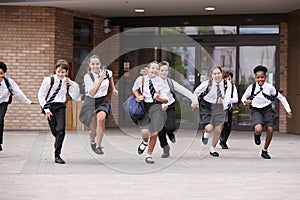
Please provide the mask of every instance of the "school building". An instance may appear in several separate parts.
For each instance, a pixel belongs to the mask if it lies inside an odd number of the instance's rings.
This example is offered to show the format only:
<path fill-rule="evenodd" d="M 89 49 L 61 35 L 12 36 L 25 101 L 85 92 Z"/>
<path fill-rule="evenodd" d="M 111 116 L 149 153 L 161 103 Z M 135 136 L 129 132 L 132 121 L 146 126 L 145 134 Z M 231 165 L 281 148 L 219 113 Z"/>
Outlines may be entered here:
<path fill-rule="evenodd" d="M 268 82 L 274 84 L 277 88 L 287 99 L 292 107 L 293 119 L 287 119 L 286 113 L 282 105 L 276 101 L 273 106 L 278 115 L 276 129 L 280 132 L 286 132 L 300 134 L 300 98 L 300 89 L 298 81 L 300 74 L 300 2 L 281 0 L 275 1 L 282 4 L 282 10 L 264 11 L 259 10 L 243 12 L 245 8 L 244 2 L 228 1 L 232 8 L 223 13 L 218 14 L 210 13 L 194 14 L 192 10 L 188 12 L 193 6 L 189 5 L 190 0 L 184 3 L 176 0 L 173 6 L 167 4 L 161 5 L 144 5 L 155 11 L 154 6 L 165 7 L 166 11 L 158 13 L 152 12 L 147 15 L 147 7 L 145 13 L 138 15 L 114 12 L 114 1 L 106 2 L 88 0 L 82 2 L 79 7 L 77 1 L 1 1 L 0 6 L 0 60 L 6 63 L 8 67 L 7 75 L 16 81 L 27 97 L 33 100 L 37 100 L 37 94 L 43 78 L 53 73 L 56 60 L 63 58 L 69 61 L 71 68 L 69 76 L 80 84 L 83 91 L 82 78 L 87 69 L 87 56 L 93 53 L 100 55 L 103 64 L 113 71 L 115 82 L 119 91 L 119 97 L 111 97 L 113 112 L 107 120 L 107 127 L 128 126 L 132 124 L 122 109 L 122 102 L 130 93 L 133 82 L 139 73 L 139 69 L 152 60 L 168 60 L 172 69 L 171 77 L 192 90 L 204 80 L 212 65 L 219 65 L 225 70 L 233 71 L 235 83 L 241 97 L 247 86 L 254 82 L 253 69 L 256 65 L 262 64 L 268 67 Z M 38 106 L 22 104 L 17 98 L 13 97 L 13 103 L 9 106 L 5 121 L 5 130 L 49 130 L 48 125 Z M 67 130 L 85 129 L 78 120 L 81 102 L 73 102 L 69 101 L 67 111 Z M 177 114 L 178 124 L 187 124 L 195 122 L 195 116 L 189 108 L 190 102 L 180 95 Z M 235 114 L 234 119 L 233 130 L 251 130 L 249 118 L 250 109 L 239 102 L 239 112 Z M 118 5 L 118 10 L 130 5 L 133 9 L 132 1 L 124 1 L 124 5 Z M 179 12 L 168 12 L 169 7 L 174 7 L 180 2 L 181 7 L 173 8 Z M 223 10 L 227 5 L 217 4 L 217 10 Z M 138 6 L 143 5 L 134 2 Z"/>

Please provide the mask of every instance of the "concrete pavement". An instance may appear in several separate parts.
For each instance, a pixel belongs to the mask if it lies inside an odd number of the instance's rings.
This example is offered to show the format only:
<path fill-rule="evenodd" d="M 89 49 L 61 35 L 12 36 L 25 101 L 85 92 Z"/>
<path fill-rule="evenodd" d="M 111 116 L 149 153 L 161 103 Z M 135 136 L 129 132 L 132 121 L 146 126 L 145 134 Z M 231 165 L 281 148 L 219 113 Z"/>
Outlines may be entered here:
<path fill-rule="evenodd" d="M 125 129 L 107 129 L 103 143 L 105 155 L 97 155 L 90 149 L 88 131 L 68 132 L 66 136 L 62 153 L 62 157 L 66 162 L 65 166 L 53 163 L 53 137 L 50 132 L 26 131 L 5 131 L 3 150 L 0 154 L 0 200 L 64 199 L 89 200 L 95 199 L 108 200 L 129 200 L 168 199 L 182 200 L 203 199 L 279 199 L 299 199 L 300 181 L 300 135 L 275 133 L 269 150 L 272 157 L 271 161 L 260 158 L 261 146 L 255 146 L 253 139 L 253 133 L 233 131 L 228 142 L 230 149 L 224 151 L 218 146 L 220 158 L 214 158 L 209 155 L 209 145 L 202 145 L 200 135 L 190 130 L 179 130 L 176 134 L 177 140 L 176 144 L 171 144 L 171 157 L 166 159 L 159 158 L 162 152 L 158 142 L 154 154 L 155 165 L 149 165 L 144 162 L 145 155 L 137 155 L 137 147 L 140 141 L 140 136 L 137 129 L 123 128 Z"/>

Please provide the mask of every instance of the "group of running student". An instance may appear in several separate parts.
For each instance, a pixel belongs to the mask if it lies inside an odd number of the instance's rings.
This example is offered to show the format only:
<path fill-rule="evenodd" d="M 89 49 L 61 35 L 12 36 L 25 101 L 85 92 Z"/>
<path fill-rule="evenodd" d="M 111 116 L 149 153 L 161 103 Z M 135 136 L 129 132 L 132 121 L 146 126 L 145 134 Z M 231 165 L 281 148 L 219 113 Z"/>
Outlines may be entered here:
<path fill-rule="evenodd" d="M 219 154 L 215 148 L 219 139 L 220 139 L 220 146 L 224 149 L 229 149 L 226 143 L 231 130 L 232 118 L 232 104 L 238 101 L 236 87 L 231 82 L 233 74 L 226 72 L 223 77 L 221 67 L 212 67 L 210 74 L 211 79 L 203 82 L 196 88 L 194 94 L 200 97 L 199 113 L 200 117 L 200 124 L 204 130 L 202 137 L 203 145 L 208 143 L 209 134 L 214 130 L 214 134 L 210 151 L 210 155 L 218 158 Z M 272 108 L 272 102 L 277 98 L 283 105 L 287 113 L 287 117 L 291 119 L 292 115 L 290 106 L 285 97 L 281 95 L 272 84 L 266 82 L 267 68 L 260 65 L 255 67 L 253 71 L 255 75 L 256 83 L 249 85 L 242 97 L 241 100 L 244 105 L 249 105 L 251 109 L 250 120 L 251 118 L 251 125 L 254 130 L 254 140 L 256 145 L 261 145 L 261 139 L 260 139 L 264 126 L 266 129 L 266 137 L 264 146 L 261 152 L 261 157 L 265 159 L 272 159 L 268 152 L 268 148 L 272 139 L 275 113 Z"/>
<path fill-rule="evenodd" d="M 228 149 L 227 142 L 231 129 L 232 104 L 238 101 L 237 88 L 231 83 L 233 75 L 229 72 L 223 73 L 221 67 L 213 67 L 210 72 L 208 80 L 202 82 L 193 93 L 172 79 L 168 78 L 169 63 L 165 61 L 159 62 L 153 61 L 148 64 L 144 73 L 135 80 L 132 91 L 138 101 L 144 101 L 145 113 L 137 122 L 141 130 L 142 140 L 138 147 L 138 154 L 142 154 L 147 147 L 145 162 L 149 164 L 154 164 L 152 155 L 158 138 L 163 151 L 162 158 L 168 158 L 170 154 L 170 147 L 167 136 L 172 143 L 176 143 L 175 130 L 175 91 L 191 99 L 192 110 L 199 106 L 199 123 L 203 131 L 202 140 L 203 144 L 207 144 L 210 133 L 214 132 L 210 150 L 210 154 L 215 157 L 220 156 L 215 147 L 220 139 L 221 148 Z M 82 123 L 90 127 L 90 146 L 96 154 L 104 154 L 102 145 L 102 141 L 105 129 L 105 122 L 111 111 L 111 104 L 107 96 L 109 87 L 110 86 L 114 95 L 118 96 L 118 90 L 115 88 L 112 71 L 104 68 L 98 55 L 93 55 L 88 59 L 89 71 L 84 77 L 85 91 L 85 101 L 82 107 L 80 119 Z M 65 135 L 66 99 L 67 92 L 73 100 L 81 100 L 79 85 L 67 77 L 69 65 L 65 59 L 59 59 L 55 66 L 55 74 L 44 78 L 38 93 L 38 99 L 49 125 L 52 134 L 55 138 L 54 149 L 54 162 L 62 165 L 66 162 L 61 158 L 61 151 Z M 270 84 L 265 82 L 266 78 L 267 68 L 263 66 L 257 66 L 254 70 L 256 83 L 248 86 L 241 100 L 244 104 L 251 106 L 251 119 L 254 130 L 254 136 L 255 144 L 260 145 L 260 138 L 264 125 L 266 129 L 266 140 L 260 156 L 269 160 L 268 148 L 272 139 L 274 115 L 271 104 L 277 97 L 283 105 L 289 118 L 293 117 L 291 109 L 286 99 Z M 13 80 L 5 76 L 7 69 L 6 63 L 0 62 L 0 151 L 2 151 L 4 119 L 8 106 L 11 102 L 11 95 L 15 95 L 26 104 L 37 104 L 38 102 L 29 100 Z"/>

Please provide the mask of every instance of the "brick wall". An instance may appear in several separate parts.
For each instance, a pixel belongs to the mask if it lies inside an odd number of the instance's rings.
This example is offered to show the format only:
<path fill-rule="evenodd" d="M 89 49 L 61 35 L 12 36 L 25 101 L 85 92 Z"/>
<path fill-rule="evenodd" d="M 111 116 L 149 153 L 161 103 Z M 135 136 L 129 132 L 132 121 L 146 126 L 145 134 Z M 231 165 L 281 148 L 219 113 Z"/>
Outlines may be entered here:
<path fill-rule="evenodd" d="M 288 27 L 287 23 L 281 23 L 280 26 L 280 88 L 278 88 L 287 99 L 287 82 L 288 62 Z M 287 117 L 286 112 L 284 108 L 280 102 L 279 113 L 279 132 L 287 132 Z"/>
<path fill-rule="evenodd" d="M 0 6 L 0 60 L 6 63 L 8 67 L 7 75 L 16 81 L 29 99 L 37 101 L 37 96 L 38 90 L 42 81 L 43 77 L 53 73 L 55 63 L 57 59 L 62 58 L 72 62 L 73 54 L 73 17 L 79 17 L 87 19 L 92 19 L 94 22 L 94 45 L 97 45 L 111 35 L 116 33 L 118 30 L 113 31 L 111 34 L 104 34 L 103 31 L 104 18 L 100 16 L 96 16 L 68 10 L 55 8 L 14 6 Z M 14 96 L 13 102 L 9 107 L 5 119 L 5 130 L 49 130 L 48 126 L 41 113 L 39 105 L 27 105 L 21 102 Z M 107 123 L 110 126 L 115 126 L 115 120 L 111 116 Z M 118 62 L 116 62 L 110 67 L 114 72 L 118 71 Z M 117 73 L 113 75 L 117 78 Z"/>

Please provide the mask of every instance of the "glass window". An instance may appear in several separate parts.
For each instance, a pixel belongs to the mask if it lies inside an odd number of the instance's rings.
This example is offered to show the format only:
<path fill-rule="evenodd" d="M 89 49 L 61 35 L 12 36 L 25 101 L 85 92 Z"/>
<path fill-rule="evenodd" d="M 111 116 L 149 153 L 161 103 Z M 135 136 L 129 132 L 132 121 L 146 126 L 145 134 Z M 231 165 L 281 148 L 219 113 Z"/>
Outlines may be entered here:
<path fill-rule="evenodd" d="M 237 27 L 235 26 L 186 26 L 182 27 L 163 27 L 161 30 L 161 34 L 164 35 L 174 35 L 178 34 L 195 35 L 232 35 L 237 33 Z"/>
<path fill-rule="evenodd" d="M 244 26 L 240 26 L 239 29 L 239 33 L 242 34 L 279 34 L 279 25 L 246 25 Z"/>
<path fill-rule="evenodd" d="M 80 19 L 75 19 L 74 22 L 74 27 L 73 32 L 74 42 L 78 42 L 90 44 L 92 43 L 92 21 L 88 20 Z"/>

